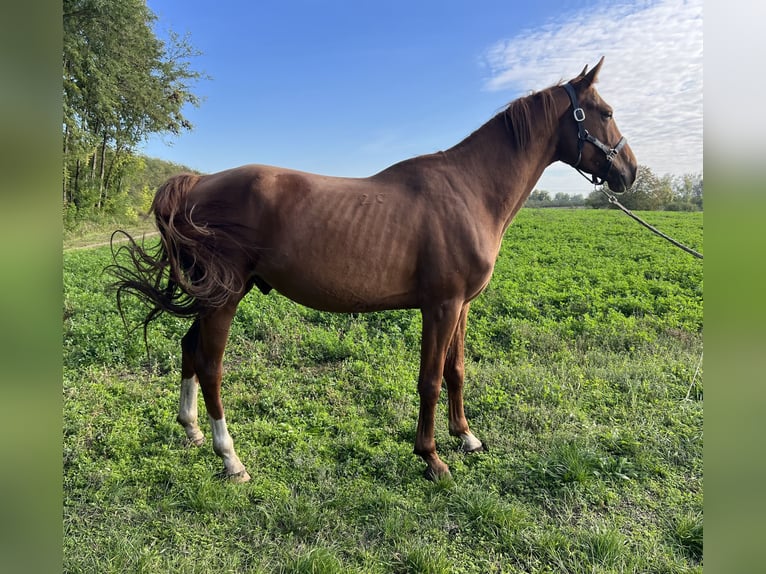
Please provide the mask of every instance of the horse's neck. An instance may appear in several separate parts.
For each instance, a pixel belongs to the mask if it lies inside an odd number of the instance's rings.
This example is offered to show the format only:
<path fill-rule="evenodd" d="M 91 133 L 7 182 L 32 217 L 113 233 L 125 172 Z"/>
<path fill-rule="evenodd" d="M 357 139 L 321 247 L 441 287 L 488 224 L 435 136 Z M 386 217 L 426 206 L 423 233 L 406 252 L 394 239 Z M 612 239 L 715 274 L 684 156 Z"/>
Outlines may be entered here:
<path fill-rule="evenodd" d="M 514 143 L 505 118 L 501 112 L 460 143 L 447 151 L 447 156 L 452 164 L 460 167 L 461 171 L 478 184 L 474 191 L 483 195 L 482 199 L 489 205 L 503 231 L 530 194 L 546 167 L 556 160 L 556 130 L 548 127 L 535 132 L 524 150 L 518 149 Z"/>

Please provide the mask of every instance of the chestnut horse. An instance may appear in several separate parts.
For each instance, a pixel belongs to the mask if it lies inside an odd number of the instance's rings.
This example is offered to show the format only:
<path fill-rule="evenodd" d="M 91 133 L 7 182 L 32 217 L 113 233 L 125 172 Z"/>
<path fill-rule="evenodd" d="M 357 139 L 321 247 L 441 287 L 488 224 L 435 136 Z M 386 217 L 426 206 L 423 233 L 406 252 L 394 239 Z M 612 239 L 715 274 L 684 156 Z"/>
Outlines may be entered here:
<path fill-rule="evenodd" d="M 248 165 L 209 175 L 176 175 L 158 189 L 152 205 L 162 242 L 152 251 L 131 240 L 117 251 L 128 252 L 129 264 L 112 264 L 118 301 L 126 291 L 137 294 L 151 305 L 143 329 L 162 311 L 195 319 L 182 341 L 182 374 L 178 420 L 192 443 L 200 445 L 204 438 L 197 421 L 197 388 L 201 388 L 212 431 L 214 452 L 223 459 L 225 475 L 240 483 L 250 478 L 236 451 L 227 427 L 221 397 L 222 359 L 232 319 L 240 301 L 254 285 L 265 294 L 274 289 L 298 303 L 327 312 L 355 312 L 415 308 L 422 312 L 422 338 L 418 389 L 420 406 L 414 450 L 427 463 L 426 478 L 449 476 L 449 468 L 437 455 L 434 438 L 435 411 L 443 377 L 447 385 L 450 434 L 461 438 L 464 452 L 482 451 L 482 442 L 471 433 L 463 409 L 464 343 L 469 304 L 489 283 L 504 233 L 548 165 L 563 160 L 618 193 L 628 189 L 636 177 L 637 161 L 612 118 L 612 110 L 593 88 L 604 58 L 590 72 L 587 67 L 572 80 L 515 100 L 460 143 L 445 151 L 404 160 L 368 178 L 338 178 L 261 165 Z"/>

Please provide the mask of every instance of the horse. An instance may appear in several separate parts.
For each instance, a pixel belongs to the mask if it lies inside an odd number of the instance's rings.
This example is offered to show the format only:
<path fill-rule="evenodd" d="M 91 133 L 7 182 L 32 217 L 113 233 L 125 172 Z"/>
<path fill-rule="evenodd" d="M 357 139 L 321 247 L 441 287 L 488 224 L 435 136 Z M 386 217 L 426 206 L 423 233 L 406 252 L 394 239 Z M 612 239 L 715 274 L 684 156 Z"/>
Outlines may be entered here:
<path fill-rule="evenodd" d="M 547 166 L 557 161 L 571 165 L 594 183 L 607 184 L 616 194 L 626 191 L 636 178 L 637 160 L 615 123 L 612 110 L 594 88 L 604 57 L 589 72 L 587 64 L 577 77 L 514 100 L 466 138 L 448 150 L 406 159 L 366 178 L 332 177 L 265 165 L 247 165 L 208 175 L 180 174 L 170 178 L 157 191 L 151 207 L 162 240 L 153 249 L 130 238 L 113 255 L 117 305 L 122 315 L 122 295 L 135 294 L 151 308 L 143 321 L 144 338 L 148 324 L 163 312 L 194 320 L 181 341 L 181 376 L 178 420 L 192 445 L 202 445 L 204 437 L 198 423 L 197 388 L 201 389 L 212 432 L 213 451 L 224 461 L 223 475 L 235 483 L 251 479 L 234 448 L 221 401 L 222 359 L 233 317 L 240 301 L 255 286 L 265 295 L 273 289 L 297 303 L 322 311 L 356 313 L 396 309 L 419 309 L 423 320 L 418 382 L 419 406 L 414 452 L 426 462 L 425 477 L 432 480 L 451 476 L 449 468 L 438 456 L 434 439 L 435 409 L 444 379 L 447 389 L 449 434 L 460 438 L 463 452 L 481 452 L 484 444 L 470 431 L 463 404 L 465 334 L 470 304 L 489 284 L 504 233 Z M 123 265 L 118 257 L 125 250 L 129 260 Z"/>

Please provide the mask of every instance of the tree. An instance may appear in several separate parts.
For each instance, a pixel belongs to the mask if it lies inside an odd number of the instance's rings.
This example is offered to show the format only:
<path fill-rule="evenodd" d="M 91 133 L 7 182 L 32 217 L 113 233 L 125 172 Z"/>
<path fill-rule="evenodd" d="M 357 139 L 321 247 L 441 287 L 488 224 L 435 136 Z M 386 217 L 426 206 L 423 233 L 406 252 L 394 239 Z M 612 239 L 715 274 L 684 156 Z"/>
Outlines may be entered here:
<path fill-rule="evenodd" d="M 691 201 L 699 210 L 703 210 L 703 179 L 701 174 L 698 179 L 694 183 L 692 189 L 692 196 Z"/>
<path fill-rule="evenodd" d="M 655 192 L 661 185 L 659 179 L 648 166 L 639 165 L 635 181 L 629 190 L 620 198 L 620 202 L 627 208 L 637 210 L 653 210 L 659 207 L 656 200 Z"/>
<path fill-rule="evenodd" d="M 610 205 L 606 196 L 600 189 L 596 189 L 588 195 L 585 201 L 586 206 L 596 209 L 608 208 Z"/>
<path fill-rule="evenodd" d="M 199 105 L 199 99 L 191 92 L 191 84 L 204 76 L 191 69 L 189 59 L 197 54 L 185 39 L 172 35 L 166 44 L 154 35 L 152 26 L 156 19 L 143 0 L 63 0 L 63 124 L 64 180 L 63 197 L 65 207 L 72 203 L 77 209 L 99 212 L 106 210 L 110 193 L 120 193 L 125 171 L 138 164 L 130 159 L 137 145 L 151 134 L 160 133 L 178 134 L 192 127 L 181 111 L 186 104 Z"/>
<path fill-rule="evenodd" d="M 585 205 L 585 199 L 582 194 L 575 194 L 570 197 L 570 202 L 572 205 L 581 206 Z"/>
<path fill-rule="evenodd" d="M 703 181 L 701 174 L 692 174 L 688 173 L 683 175 L 677 184 L 675 190 L 675 196 L 677 201 L 690 206 L 690 209 L 702 209 Z"/>
<path fill-rule="evenodd" d="M 667 174 L 659 178 L 648 166 L 639 165 L 636 178 L 630 190 L 621 195 L 619 200 L 625 207 L 635 210 L 694 209 L 696 204 L 692 204 L 691 199 L 697 186 L 696 182 L 699 178 L 699 193 L 701 198 L 701 176 L 685 175 L 679 180 L 674 179 L 672 175 Z M 609 190 L 605 183 L 601 188 L 596 190 L 589 195 L 586 201 L 587 205 L 594 208 L 609 207 L 609 202 L 602 190 Z M 698 204 L 700 209 L 702 204 L 700 199 Z"/>
<path fill-rule="evenodd" d="M 580 207 L 585 205 L 585 201 L 581 194 L 572 196 L 564 192 L 557 192 L 552 199 L 549 191 L 535 189 L 528 198 L 525 204 L 526 206 L 534 208 L 572 207 Z"/>
<path fill-rule="evenodd" d="M 532 202 L 541 203 L 550 202 L 551 200 L 549 191 L 534 189 L 531 193 L 528 199 Z"/>

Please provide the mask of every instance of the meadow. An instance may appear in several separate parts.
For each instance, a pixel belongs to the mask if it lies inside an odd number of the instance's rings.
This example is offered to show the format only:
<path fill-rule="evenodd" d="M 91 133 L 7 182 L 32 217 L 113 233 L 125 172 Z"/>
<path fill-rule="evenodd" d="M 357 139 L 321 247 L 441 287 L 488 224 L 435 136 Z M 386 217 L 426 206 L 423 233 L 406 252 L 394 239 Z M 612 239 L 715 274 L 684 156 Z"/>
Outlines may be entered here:
<path fill-rule="evenodd" d="M 189 321 L 163 316 L 148 332 L 148 354 L 140 329 L 127 332 L 102 269 L 112 261 L 108 246 L 64 252 L 63 432 L 64 562 L 65 572 L 512 573 L 703 572 L 703 263 L 654 236 L 618 211 L 523 209 L 508 230 L 490 286 L 472 303 L 466 345 L 466 416 L 488 452 L 466 455 L 447 431 L 446 391 L 437 410 L 436 440 L 454 478 L 433 483 L 422 479 L 423 462 L 412 453 L 416 423 L 420 320 L 417 310 L 339 316 L 306 309 L 277 294 L 250 293 L 239 307 L 224 360 L 223 401 L 236 447 L 253 480 L 239 486 L 220 479 L 221 462 L 213 453 L 201 399 L 201 425 L 209 440 L 200 448 L 188 446 L 176 418 L 180 377 L 180 341 Z M 666 233 L 702 252 L 703 213 L 652 212 L 641 215 Z M 136 326 L 144 310 L 136 303 L 126 308 L 128 323 Z"/>

